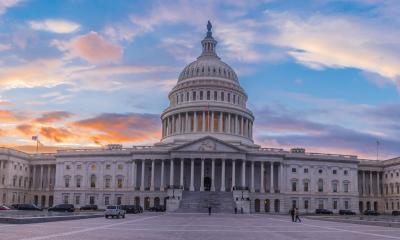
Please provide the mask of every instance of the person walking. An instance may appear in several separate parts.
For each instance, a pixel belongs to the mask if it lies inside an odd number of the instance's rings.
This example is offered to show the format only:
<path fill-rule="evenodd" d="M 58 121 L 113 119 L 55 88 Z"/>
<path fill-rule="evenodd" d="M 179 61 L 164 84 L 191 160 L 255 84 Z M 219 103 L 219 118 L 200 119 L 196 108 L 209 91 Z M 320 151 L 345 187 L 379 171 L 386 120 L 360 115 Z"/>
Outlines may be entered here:
<path fill-rule="evenodd" d="M 297 222 L 297 221 L 301 222 L 301 220 L 299 216 L 299 212 L 298 208 L 295 208 L 294 211 L 295 218 L 295 222 Z"/>
<path fill-rule="evenodd" d="M 292 222 L 296 221 L 295 220 L 295 215 L 294 206 L 293 208 L 289 210 L 290 216 L 291 214 Z"/>

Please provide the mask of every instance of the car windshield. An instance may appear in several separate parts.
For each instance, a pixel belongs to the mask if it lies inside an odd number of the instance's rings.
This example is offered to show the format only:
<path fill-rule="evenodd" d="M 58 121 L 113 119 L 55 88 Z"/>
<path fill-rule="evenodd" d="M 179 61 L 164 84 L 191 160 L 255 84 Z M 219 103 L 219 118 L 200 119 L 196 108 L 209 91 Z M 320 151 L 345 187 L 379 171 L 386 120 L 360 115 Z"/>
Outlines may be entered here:
<path fill-rule="evenodd" d="M 116 209 L 118 207 L 114 206 L 107 206 L 107 209 Z"/>

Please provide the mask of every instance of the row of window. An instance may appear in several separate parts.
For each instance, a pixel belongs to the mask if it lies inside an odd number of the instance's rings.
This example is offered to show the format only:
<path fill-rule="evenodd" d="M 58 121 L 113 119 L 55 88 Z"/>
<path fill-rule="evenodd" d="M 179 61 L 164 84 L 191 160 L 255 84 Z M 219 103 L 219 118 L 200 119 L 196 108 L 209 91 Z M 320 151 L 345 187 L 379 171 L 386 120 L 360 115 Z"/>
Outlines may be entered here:
<path fill-rule="evenodd" d="M 294 168 L 291 169 L 292 173 L 297 173 L 297 168 L 292 167 Z M 339 172 L 335 169 L 333 169 L 332 172 L 333 175 L 335 175 Z M 309 169 L 308 168 L 304 168 L 303 171 L 305 173 L 309 173 Z M 323 174 L 324 170 L 323 172 L 323 169 L 319 169 L 318 172 L 319 174 Z M 348 170 L 343 170 L 343 174 L 346 175 L 348 175 Z"/>
<path fill-rule="evenodd" d="M 97 167 L 96 164 L 91 164 L 90 167 L 91 171 L 96 171 Z M 118 164 L 117 167 L 118 170 L 123 170 L 124 168 L 124 164 Z M 76 170 L 82 170 L 82 166 L 83 165 L 80 164 L 76 165 Z M 105 167 L 106 170 L 111 170 L 111 164 L 106 164 Z M 65 169 L 67 170 L 71 170 L 71 165 L 65 165 Z"/>
<path fill-rule="evenodd" d="M 334 210 L 338 210 L 339 206 L 339 200 L 334 199 L 332 202 L 332 209 Z M 303 203 L 303 208 L 307 210 L 308 209 L 310 209 L 310 200 L 304 200 Z M 321 209 L 325 209 L 326 207 L 324 203 L 324 200 L 319 200 L 318 203 L 318 208 Z M 350 202 L 347 200 L 345 200 L 343 201 L 344 205 L 344 209 L 350 209 Z M 296 207 L 297 208 L 301 206 L 298 206 L 298 201 L 296 200 L 292 200 L 292 207 Z"/>
<path fill-rule="evenodd" d="M 108 176 L 107 175 L 104 179 L 104 188 L 111 188 L 111 185 L 112 177 Z M 116 178 L 116 182 L 117 188 L 123 188 L 123 186 L 124 178 L 121 176 Z M 97 179 L 95 175 L 91 175 L 90 180 L 90 188 L 96 188 L 96 181 Z M 82 184 L 82 178 L 81 176 L 77 176 L 75 179 L 75 184 L 76 188 L 81 188 Z M 69 176 L 65 176 L 64 179 L 64 186 L 65 188 L 69 188 L 70 187 L 71 177 Z"/>
<path fill-rule="evenodd" d="M 226 102 L 241 105 L 243 104 L 243 98 L 239 95 L 237 95 L 233 93 L 221 91 L 204 91 L 200 90 L 202 91 L 188 91 L 177 93 L 175 95 L 174 103 L 177 104 L 185 102 L 203 100 L 210 100 Z"/>
<path fill-rule="evenodd" d="M 317 185 L 318 192 L 324 192 L 324 183 L 322 179 L 319 179 Z M 296 181 L 292 181 L 292 185 L 291 188 L 292 192 L 296 192 L 299 190 L 298 187 L 298 182 Z M 338 181 L 332 181 L 332 192 L 338 192 Z M 349 191 L 349 182 L 345 181 L 344 183 L 343 181 L 343 192 L 348 193 Z M 309 181 L 304 181 L 303 184 L 303 191 L 305 192 L 309 192 Z"/>

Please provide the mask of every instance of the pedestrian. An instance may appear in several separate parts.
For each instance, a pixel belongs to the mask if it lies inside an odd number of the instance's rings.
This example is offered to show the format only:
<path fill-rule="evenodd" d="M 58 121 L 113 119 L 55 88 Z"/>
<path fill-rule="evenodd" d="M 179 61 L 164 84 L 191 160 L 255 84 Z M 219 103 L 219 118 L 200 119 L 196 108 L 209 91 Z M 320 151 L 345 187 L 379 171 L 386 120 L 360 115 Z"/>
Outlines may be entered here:
<path fill-rule="evenodd" d="M 234 210 L 235 214 L 237 214 L 237 207 L 235 207 Z"/>
<path fill-rule="evenodd" d="M 301 221 L 301 219 L 299 217 L 299 212 L 298 208 L 296 208 L 294 209 L 295 215 L 295 222 L 299 221 L 300 223 Z"/>
<path fill-rule="evenodd" d="M 294 206 L 293 208 L 289 210 L 290 216 L 291 214 L 292 222 L 296 221 L 295 220 L 295 217 Z"/>
<path fill-rule="evenodd" d="M 211 214 L 211 208 L 212 210 L 211 205 L 208 206 L 208 212 L 210 216 Z"/>

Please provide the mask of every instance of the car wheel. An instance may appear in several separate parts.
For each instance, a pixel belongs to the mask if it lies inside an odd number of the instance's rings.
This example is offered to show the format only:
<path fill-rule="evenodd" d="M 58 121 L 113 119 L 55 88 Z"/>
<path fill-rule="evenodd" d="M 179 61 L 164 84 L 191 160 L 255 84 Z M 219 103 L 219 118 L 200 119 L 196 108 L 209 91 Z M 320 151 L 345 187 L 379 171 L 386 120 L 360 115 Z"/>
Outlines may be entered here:
<path fill-rule="evenodd" d="M 109 216 L 105 215 L 105 218 L 108 219 L 108 217 Z"/>
<path fill-rule="evenodd" d="M 121 216 L 123 217 L 122 218 L 124 219 L 125 218 L 125 214 Z"/>

